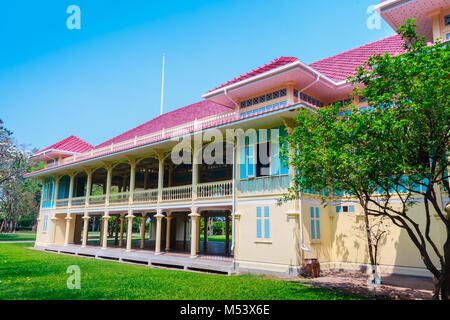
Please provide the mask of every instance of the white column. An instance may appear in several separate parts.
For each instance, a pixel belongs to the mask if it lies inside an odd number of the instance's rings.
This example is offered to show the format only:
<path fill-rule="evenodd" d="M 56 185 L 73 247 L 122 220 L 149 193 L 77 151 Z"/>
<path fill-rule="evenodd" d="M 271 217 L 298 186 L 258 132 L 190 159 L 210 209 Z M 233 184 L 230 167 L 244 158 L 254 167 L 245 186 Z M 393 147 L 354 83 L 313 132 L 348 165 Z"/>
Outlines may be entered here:
<path fill-rule="evenodd" d="M 72 217 L 71 219 L 70 213 L 67 213 L 66 220 L 65 237 L 64 241 L 64 245 L 67 246 L 69 243 L 70 224 Z"/>
<path fill-rule="evenodd" d="M 161 222 L 164 215 L 162 215 L 161 210 L 158 210 L 157 214 L 154 216 L 156 219 L 156 230 L 155 249 L 155 254 L 160 254 L 161 252 Z"/>
<path fill-rule="evenodd" d="M 129 204 L 132 204 L 134 199 L 133 198 L 134 191 L 135 187 L 135 183 L 136 167 L 136 161 L 134 158 L 130 158 L 129 160 L 130 168 L 130 176 L 129 195 Z"/>
<path fill-rule="evenodd" d="M 190 257 L 192 258 L 196 258 L 197 257 L 198 247 L 198 240 L 199 236 L 198 232 L 198 228 L 200 216 L 194 209 L 191 214 L 188 215 L 191 217 L 191 242 L 190 240 L 191 246 L 191 253 Z"/>
<path fill-rule="evenodd" d="M 91 194 L 92 184 L 92 176 L 93 172 L 90 168 L 89 170 L 86 170 L 87 176 L 86 194 L 85 205 L 86 207 L 89 206 L 89 198 Z"/>
<path fill-rule="evenodd" d="M 102 242 L 102 249 L 106 249 L 107 247 L 108 229 L 109 219 L 111 218 L 108 213 L 108 211 L 106 211 L 104 216 L 102 218 L 103 227 Z"/>
<path fill-rule="evenodd" d="M 110 195 L 112 178 L 112 167 L 109 163 L 106 167 L 107 171 L 106 192 L 105 205 L 108 206 L 109 204 Z"/>
<path fill-rule="evenodd" d="M 128 213 L 129 214 L 125 217 L 128 219 L 127 226 L 127 238 L 126 247 L 126 251 L 131 251 L 132 239 L 132 224 L 134 216 L 131 210 L 129 210 Z"/>
<path fill-rule="evenodd" d="M 87 245 L 88 233 L 89 221 L 90 217 L 89 217 L 87 212 L 86 211 L 83 217 L 84 222 L 83 225 L 83 232 L 82 247 L 86 247 Z"/>

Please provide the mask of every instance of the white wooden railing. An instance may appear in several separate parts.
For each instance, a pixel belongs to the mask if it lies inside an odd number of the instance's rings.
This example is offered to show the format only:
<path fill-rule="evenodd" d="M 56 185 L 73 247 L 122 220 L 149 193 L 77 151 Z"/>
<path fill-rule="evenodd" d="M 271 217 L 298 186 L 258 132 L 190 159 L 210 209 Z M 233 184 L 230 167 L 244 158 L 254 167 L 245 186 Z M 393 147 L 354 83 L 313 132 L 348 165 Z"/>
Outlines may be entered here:
<path fill-rule="evenodd" d="M 67 198 L 63 199 L 57 199 L 56 202 L 55 206 L 58 207 L 67 207 L 69 202 L 69 199 Z"/>
<path fill-rule="evenodd" d="M 137 136 L 131 139 L 119 143 L 96 149 L 92 149 L 88 152 L 78 154 L 62 159 L 58 165 L 61 165 L 101 155 L 108 153 L 115 152 L 142 145 L 179 136 L 187 133 L 197 131 L 223 123 L 235 120 L 239 117 L 236 111 L 232 111 L 207 117 L 170 128 L 164 128 L 157 132 L 142 136 Z"/>
<path fill-rule="evenodd" d="M 86 197 L 84 196 L 80 197 L 72 198 L 71 202 L 71 206 L 84 206 L 86 201 Z"/>
<path fill-rule="evenodd" d="M 129 192 L 121 192 L 123 193 L 118 193 L 110 194 L 109 199 L 109 203 L 128 203 L 129 199 Z"/>
<path fill-rule="evenodd" d="M 139 191 L 134 191 L 133 194 L 133 202 L 139 203 L 146 202 L 156 202 L 158 198 L 158 189 L 151 189 L 147 190 Z"/>
<path fill-rule="evenodd" d="M 192 187 L 193 186 L 189 185 L 187 186 L 183 186 L 164 188 L 162 191 L 162 200 L 164 201 L 179 200 L 191 199 L 192 197 Z"/>
<path fill-rule="evenodd" d="M 97 205 L 104 204 L 106 199 L 106 195 L 94 195 L 89 197 L 89 205 Z"/>
<path fill-rule="evenodd" d="M 197 197 L 200 198 L 207 198 L 224 197 L 231 196 L 232 194 L 232 181 L 230 180 L 231 181 L 226 181 L 206 183 L 200 184 L 197 187 Z"/>

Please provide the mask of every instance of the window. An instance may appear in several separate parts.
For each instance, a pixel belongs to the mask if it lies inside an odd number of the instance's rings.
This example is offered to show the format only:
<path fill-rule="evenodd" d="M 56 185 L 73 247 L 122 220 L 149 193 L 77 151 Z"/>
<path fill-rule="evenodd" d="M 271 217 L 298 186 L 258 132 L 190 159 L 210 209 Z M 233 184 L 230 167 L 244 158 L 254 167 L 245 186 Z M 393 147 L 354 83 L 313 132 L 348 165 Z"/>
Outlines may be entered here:
<path fill-rule="evenodd" d="M 288 135 L 284 126 L 267 129 L 263 129 L 249 132 L 245 135 L 242 135 L 240 139 L 240 178 L 241 180 L 249 178 L 279 175 L 287 175 L 289 171 L 288 165 L 284 159 L 280 159 L 280 140 Z"/>
<path fill-rule="evenodd" d="M 447 33 L 446 36 L 446 40 L 450 40 L 450 33 Z"/>
<path fill-rule="evenodd" d="M 257 207 L 256 222 L 256 235 L 258 239 L 270 239 L 270 209 L 267 205 L 263 207 Z"/>
<path fill-rule="evenodd" d="M 444 22 L 445 26 L 449 26 L 450 24 L 450 15 L 446 15 L 445 17 L 444 15 Z"/>
<path fill-rule="evenodd" d="M 315 240 L 319 240 L 320 238 L 320 221 L 319 208 L 317 207 L 310 207 L 311 230 L 311 239 Z"/>
<path fill-rule="evenodd" d="M 336 213 L 345 212 L 355 212 L 355 209 L 353 205 L 347 206 L 348 205 L 344 206 L 336 206 Z"/>
<path fill-rule="evenodd" d="M 44 215 L 43 222 L 43 232 L 47 232 L 48 220 L 48 215 Z"/>

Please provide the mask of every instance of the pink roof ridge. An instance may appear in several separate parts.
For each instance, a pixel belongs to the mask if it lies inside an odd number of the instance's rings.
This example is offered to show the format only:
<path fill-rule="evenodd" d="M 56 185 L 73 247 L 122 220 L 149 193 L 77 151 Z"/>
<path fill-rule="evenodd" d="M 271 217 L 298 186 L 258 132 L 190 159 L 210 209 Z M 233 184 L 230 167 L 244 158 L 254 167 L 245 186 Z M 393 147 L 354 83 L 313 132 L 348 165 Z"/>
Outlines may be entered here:
<path fill-rule="evenodd" d="M 309 64 L 310 67 L 325 75 L 336 82 L 344 81 L 348 77 L 354 75 L 357 67 L 362 65 L 367 61 L 369 57 L 376 53 L 383 54 L 386 52 L 392 56 L 398 55 L 403 53 L 406 51 L 402 47 L 404 43 L 402 39 L 399 35 L 393 35 L 358 47 L 317 61 Z"/>
<path fill-rule="evenodd" d="M 34 153 L 35 154 L 41 153 L 41 152 L 54 149 L 55 150 L 67 151 L 77 153 L 81 153 L 86 152 L 92 149 L 94 147 L 93 146 L 73 135 L 70 136 L 53 144 L 52 145 Z"/>
<path fill-rule="evenodd" d="M 294 57 L 286 57 L 282 56 L 273 60 L 268 63 L 261 66 L 241 75 L 207 92 L 211 92 L 216 90 L 227 86 L 244 80 L 266 72 L 285 65 L 293 62 L 299 60 L 298 58 Z"/>
<path fill-rule="evenodd" d="M 150 120 L 134 128 L 123 133 L 100 144 L 94 147 L 94 149 L 105 147 L 109 145 L 118 143 L 132 139 L 137 136 L 138 137 L 157 132 L 163 129 L 167 129 L 193 121 L 197 118 L 199 119 L 218 114 L 231 110 L 229 108 L 207 100 L 203 100 L 174 110 L 173 110 Z"/>

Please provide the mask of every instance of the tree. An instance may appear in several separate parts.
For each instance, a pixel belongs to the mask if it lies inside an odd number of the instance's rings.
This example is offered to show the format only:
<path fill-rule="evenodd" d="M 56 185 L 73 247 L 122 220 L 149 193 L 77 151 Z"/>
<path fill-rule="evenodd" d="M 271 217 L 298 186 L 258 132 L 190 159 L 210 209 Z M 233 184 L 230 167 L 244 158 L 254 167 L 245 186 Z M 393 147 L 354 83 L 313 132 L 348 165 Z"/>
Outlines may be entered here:
<path fill-rule="evenodd" d="M 294 151 L 289 156 L 289 163 L 296 167 L 295 185 L 284 198 L 293 198 L 298 191 L 312 190 L 318 192 L 328 187 L 345 192 L 358 198 L 366 217 L 366 226 L 371 263 L 374 259 L 371 246 L 370 228 L 368 216 L 388 219 L 396 226 L 404 230 L 418 250 L 426 268 L 434 275 L 437 281 L 434 298 L 448 299 L 450 264 L 450 241 L 448 212 L 440 204 L 440 196 L 443 191 L 450 197 L 448 179 L 450 112 L 449 101 L 450 89 L 449 46 L 438 41 L 432 46 L 427 45 L 424 38 L 417 37 L 413 20 L 408 20 L 398 31 L 404 41 L 405 54 L 393 57 L 377 54 L 369 58 L 366 64 L 358 68 L 356 76 L 350 80 L 356 87 L 353 96 L 366 96 L 369 106 L 368 110 L 359 110 L 354 107 L 350 116 L 338 117 L 341 106 L 334 106 L 318 110 L 316 114 L 302 109 L 297 117 L 298 125 L 287 139 Z M 439 248 L 430 231 L 434 212 L 447 233 L 443 247 Z M 416 205 L 419 198 L 423 198 L 424 210 L 420 217 L 413 216 L 410 209 Z"/>
<path fill-rule="evenodd" d="M 1 220 L 0 227 L 0 231 L 14 232 L 21 219 L 25 217 L 30 218 L 35 222 L 37 215 L 38 205 L 40 197 L 39 185 L 36 181 L 28 180 L 24 177 L 25 174 L 34 170 L 33 166 L 37 165 L 30 160 L 30 152 L 21 149 L 17 147 L 12 138 L 12 133 L 1 125 L 4 123 L 0 119 L 0 214 Z"/>

